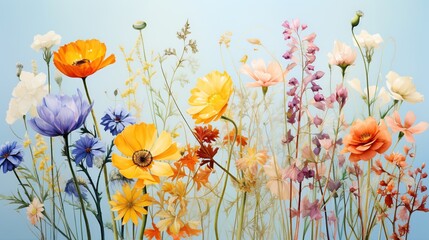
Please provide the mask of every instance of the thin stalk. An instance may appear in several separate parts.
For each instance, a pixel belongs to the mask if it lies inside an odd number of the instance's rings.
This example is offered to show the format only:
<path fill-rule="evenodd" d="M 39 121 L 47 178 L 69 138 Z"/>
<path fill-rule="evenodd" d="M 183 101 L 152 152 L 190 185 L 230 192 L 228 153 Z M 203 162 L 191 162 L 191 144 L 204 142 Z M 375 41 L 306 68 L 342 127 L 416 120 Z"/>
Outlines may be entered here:
<path fill-rule="evenodd" d="M 105 188 L 108 202 L 112 201 L 111 200 L 111 196 L 110 192 L 108 176 L 107 169 L 105 166 L 103 169 L 104 180 L 105 182 Z M 116 226 L 115 216 L 113 211 L 110 211 L 112 222 L 113 233 L 114 240 L 118 240 L 117 224 Z M 95 109 L 91 108 L 91 113 L 96 130 L 97 135 L 100 140 L 101 140 L 101 136 L 97 121 L 94 110 Z M 86 78 L 82 78 L 85 91 L 89 104 L 92 104 L 88 89 L 86 82 Z"/>
<path fill-rule="evenodd" d="M 214 225 L 215 235 L 217 240 L 219 239 L 218 226 L 219 213 L 220 209 L 226 189 L 228 181 L 228 176 L 230 175 L 226 175 L 222 192 L 216 209 L 215 220 Z M 238 129 L 234 121 L 224 116 L 221 117 L 221 118 L 232 123 L 235 129 L 235 132 L 234 139 L 231 144 L 231 145 L 227 162 L 227 167 L 226 169 L 229 173 L 230 161 L 231 163 L 232 152 L 234 145 L 234 144 L 236 141 L 237 136 L 238 132 Z"/>
<path fill-rule="evenodd" d="M 355 41 L 361 54 L 364 65 L 365 70 L 365 74 L 367 90 L 367 100 L 368 116 L 371 116 L 370 103 L 369 83 L 369 64 L 365 59 L 365 55 L 364 55 L 361 47 L 359 43 L 356 38 L 353 28 L 352 26 L 352 34 L 353 38 Z"/>
<path fill-rule="evenodd" d="M 243 226 L 244 218 L 245 209 L 247 194 L 247 192 L 244 192 L 243 194 L 242 203 L 240 208 L 240 212 L 238 224 L 237 235 L 237 239 L 240 240 L 242 239 Z"/>
<path fill-rule="evenodd" d="M 86 213 L 85 206 L 81 192 L 78 183 L 77 178 L 73 169 L 73 167 L 71 163 L 71 159 L 69 149 L 68 135 L 64 135 L 65 147 L 65 152 L 67 159 L 68 164 L 71 172 L 78 196 L 80 201 L 82 213 L 84 218 L 86 228 L 87 238 L 89 240 L 91 239 L 91 235 L 90 230 L 88 219 Z"/>
<path fill-rule="evenodd" d="M 147 222 L 147 215 L 149 214 L 144 214 L 142 218 L 142 227 L 139 235 L 139 239 L 142 240 L 143 240 L 144 236 L 144 234 Z M 147 192 L 147 187 L 145 186 L 142 191 L 143 191 L 143 194 L 146 194 Z M 148 206 L 147 206 L 145 207 L 144 207 L 147 212 L 148 210 Z"/>

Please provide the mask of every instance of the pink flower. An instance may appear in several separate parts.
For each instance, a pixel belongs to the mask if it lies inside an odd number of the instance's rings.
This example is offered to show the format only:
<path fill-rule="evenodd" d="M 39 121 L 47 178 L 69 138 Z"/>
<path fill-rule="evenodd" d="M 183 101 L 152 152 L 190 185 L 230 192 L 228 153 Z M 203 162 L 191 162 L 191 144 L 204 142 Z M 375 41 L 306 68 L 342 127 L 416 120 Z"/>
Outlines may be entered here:
<path fill-rule="evenodd" d="M 426 122 L 421 122 L 415 125 L 416 126 L 411 126 L 415 123 L 416 117 L 414 113 L 410 111 L 406 114 L 404 122 L 404 124 L 401 123 L 401 119 L 399 114 L 396 110 L 391 117 L 387 116 L 386 118 L 386 122 L 392 130 L 394 132 L 401 132 L 404 134 L 407 141 L 412 143 L 415 141 L 413 135 L 414 134 L 422 133 L 424 131 L 429 127 L 429 124 Z"/>
<path fill-rule="evenodd" d="M 27 208 L 27 216 L 29 220 L 32 225 L 36 225 L 40 220 L 43 216 L 43 213 L 42 213 L 44 210 L 43 206 L 45 206 L 37 199 L 39 198 L 34 198 Z"/>
<path fill-rule="evenodd" d="M 311 203 L 308 199 L 306 195 L 302 201 L 301 209 L 302 207 L 301 213 L 302 217 L 306 217 L 308 216 L 313 220 L 318 220 L 322 218 L 322 215 L 320 209 L 319 202 L 317 199 L 313 202 Z"/>
<path fill-rule="evenodd" d="M 286 75 L 288 71 L 287 69 L 284 71 L 279 63 L 275 62 L 270 62 L 267 68 L 265 63 L 262 59 L 258 59 L 251 62 L 252 68 L 248 65 L 244 64 L 241 69 L 241 72 L 249 76 L 257 82 L 247 83 L 247 86 L 252 87 L 268 87 L 276 84 L 282 81 Z"/>

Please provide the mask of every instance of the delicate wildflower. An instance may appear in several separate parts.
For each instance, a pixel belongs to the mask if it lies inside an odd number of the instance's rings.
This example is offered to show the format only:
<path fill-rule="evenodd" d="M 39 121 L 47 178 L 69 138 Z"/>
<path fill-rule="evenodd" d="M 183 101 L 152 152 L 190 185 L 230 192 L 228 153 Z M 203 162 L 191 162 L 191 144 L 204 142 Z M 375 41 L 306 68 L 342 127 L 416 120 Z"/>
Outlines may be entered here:
<path fill-rule="evenodd" d="M 276 164 L 272 161 L 268 164 L 264 166 L 264 171 L 268 178 L 267 187 L 273 195 L 277 196 L 280 199 L 284 200 L 289 199 L 295 194 L 296 194 L 296 188 L 292 185 L 291 187 L 289 179 L 284 178 L 284 169 L 282 169 Z M 292 195 L 291 197 L 290 195 L 291 191 Z M 290 188 L 292 188 L 292 191 L 291 190 Z"/>
<path fill-rule="evenodd" d="M 129 125 L 119 134 L 115 138 L 114 143 L 118 149 L 125 157 L 119 155 L 114 153 L 112 156 L 112 162 L 114 166 L 118 168 L 121 174 L 128 178 L 137 178 L 136 187 L 142 187 L 147 184 L 155 184 L 160 182 L 159 176 L 170 176 L 174 174 L 170 164 L 163 162 L 165 160 L 178 160 L 181 156 L 177 144 L 173 142 L 170 134 L 164 131 L 159 136 L 156 140 L 157 132 L 154 124 L 138 123 L 140 124 Z"/>
<path fill-rule="evenodd" d="M 82 94 L 78 89 L 78 95 L 69 96 L 65 95 L 53 95 L 51 94 L 44 97 L 42 103 L 37 107 L 38 117 L 30 119 L 29 124 L 34 130 L 42 135 L 51 137 L 60 136 L 66 136 L 71 132 L 81 127 L 89 113 L 92 107 L 86 101 L 82 99 Z"/>
<path fill-rule="evenodd" d="M 219 44 L 221 45 L 224 44 L 226 48 L 229 48 L 231 40 L 232 34 L 232 32 L 224 32 L 226 33 L 222 34 L 219 40 Z"/>
<path fill-rule="evenodd" d="M 389 155 L 386 155 L 384 156 L 387 161 L 396 165 L 401 168 L 405 168 L 407 165 L 406 161 L 406 157 L 403 155 L 402 154 L 393 152 Z"/>
<path fill-rule="evenodd" d="M 193 178 L 194 181 L 197 185 L 197 190 L 201 190 L 199 189 L 203 186 L 207 186 L 209 183 L 209 179 L 210 175 L 213 171 L 211 168 L 207 167 L 203 168 L 199 168 L 198 172 L 197 173 Z"/>
<path fill-rule="evenodd" d="M 219 130 L 213 127 L 212 125 L 208 124 L 209 125 L 201 126 L 197 126 L 193 129 L 195 130 L 194 132 L 196 137 L 200 142 L 205 143 L 209 143 L 209 144 L 216 141 L 216 140 L 219 136 Z"/>
<path fill-rule="evenodd" d="M 360 160 L 364 160 L 367 161 L 373 158 L 377 153 L 381 154 L 385 152 L 390 146 L 392 142 L 391 136 L 387 129 L 387 128 L 383 121 L 378 125 L 376 121 L 373 117 L 369 117 L 363 121 L 359 119 L 355 121 L 351 127 L 350 132 L 344 139 L 344 143 L 345 147 L 342 151 L 342 153 L 350 152 L 349 161 L 356 162 Z"/>
<path fill-rule="evenodd" d="M 193 147 L 193 148 L 188 145 L 187 148 L 187 154 L 185 155 L 180 159 L 178 161 L 181 165 L 185 166 L 192 171 L 194 171 L 196 163 L 200 162 L 199 161 L 197 154 L 198 147 Z"/>
<path fill-rule="evenodd" d="M 64 192 L 73 197 L 79 198 L 79 195 L 74 181 L 72 177 L 71 179 L 68 180 L 65 186 Z M 83 199 L 86 200 L 87 198 L 87 193 L 88 191 L 86 187 L 86 182 L 82 178 L 78 178 L 77 181 L 78 182 L 77 184 L 79 187 L 80 192 Z"/>
<path fill-rule="evenodd" d="M 105 131 L 109 130 L 112 135 L 115 136 L 123 131 L 126 126 L 130 125 L 135 124 L 136 120 L 125 108 L 118 106 L 113 109 L 109 108 L 105 113 L 101 120 L 102 120 L 100 124 L 104 126 Z"/>
<path fill-rule="evenodd" d="M 78 40 L 74 42 L 69 43 L 60 47 L 57 52 L 54 52 L 54 63 L 58 70 L 64 74 L 70 77 L 75 78 L 85 78 L 90 75 L 103 68 L 115 62 L 115 57 L 112 53 L 108 58 L 105 58 L 106 50 L 105 44 L 95 39 L 90 40 Z"/>
<path fill-rule="evenodd" d="M 401 101 L 404 101 L 412 103 L 416 103 L 421 102 L 424 100 L 424 96 L 418 92 L 417 93 L 416 88 L 412 81 L 412 78 L 407 76 L 399 76 L 396 72 L 390 71 L 386 76 L 387 81 L 386 82 L 387 87 L 393 99 Z"/>
<path fill-rule="evenodd" d="M 249 169 L 252 173 L 256 174 L 258 164 L 262 166 L 265 164 L 269 157 L 268 158 L 267 151 L 265 150 L 261 150 L 257 151 L 255 147 L 247 147 L 246 150 L 247 154 L 246 154 L 241 158 L 236 161 L 236 165 L 238 169 L 243 170 Z"/>
<path fill-rule="evenodd" d="M 241 146 L 244 147 L 248 144 L 247 143 L 248 138 L 242 135 L 238 134 L 237 134 L 235 142 L 237 146 Z M 224 144 L 226 144 L 234 141 L 235 131 L 236 130 L 231 130 L 228 134 L 224 136 L 223 141 Z"/>
<path fill-rule="evenodd" d="M 144 234 L 144 236 L 148 238 L 150 240 L 154 239 L 157 240 L 161 240 L 161 232 L 154 222 L 152 222 L 152 225 L 153 229 L 145 229 Z"/>
<path fill-rule="evenodd" d="M 40 203 L 39 199 L 36 196 L 27 208 L 27 217 L 31 224 L 34 225 L 35 225 L 43 218 L 44 204 Z"/>
<path fill-rule="evenodd" d="M 22 71 L 20 74 L 20 81 L 14 89 L 12 93 L 12 98 L 9 103 L 9 107 L 6 114 L 6 122 L 9 124 L 13 124 L 16 120 L 20 119 L 28 113 L 29 111 L 34 112 L 36 107 L 48 93 L 48 88 L 46 84 L 46 76 L 43 72 L 36 75 L 30 72 Z"/>
<path fill-rule="evenodd" d="M 172 205 L 176 205 L 173 202 L 174 198 L 172 197 L 171 197 L 168 202 L 168 206 L 166 210 L 162 210 L 157 213 L 156 216 L 162 219 L 156 225 L 159 229 L 160 231 L 164 231 L 168 229 L 172 234 L 177 234 L 184 225 L 184 223 L 182 219 L 181 219 L 186 213 L 186 206 L 181 205 L 179 210 L 177 214 L 176 212 L 176 208 Z M 176 207 L 177 209 L 177 204 Z"/>
<path fill-rule="evenodd" d="M 405 117 L 404 124 L 401 123 L 401 119 L 399 114 L 397 110 L 393 113 L 393 117 L 388 116 L 385 118 L 387 123 L 394 133 L 395 132 L 402 132 L 404 135 L 407 141 L 411 143 L 415 142 L 415 140 L 413 136 L 414 134 L 418 134 L 424 132 L 429 126 L 428 122 L 421 122 L 415 125 L 416 126 L 411 126 L 415 123 L 416 118 L 415 114 L 411 111 L 407 112 L 406 116 Z"/>
<path fill-rule="evenodd" d="M 18 167 L 23 160 L 23 156 L 22 147 L 15 141 L 11 142 L 7 142 L 0 147 L 0 166 L 3 170 L 3 173 L 14 170 L 17 166 Z"/>
<path fill-rule="evenodd" d="M 138 218 L 142 219 L 142 215 L 146 215 L 148 213 L 145 207 L 152 205 L 153 199 L 147 194 L 142 194 L 141 189 L 134 187 L 131 189 L 129 184 L 124 184 L 122 188 L 123 194 L 118 191 L 112 196 L 113 200 L 108 203 L 112 206 L 110 211 L 114 211 L 119 212 L 115 220 L 122 220 L 122 225 L 124 225 L 131 220 L 134 225 L 138 225 Z"/>
<path fill-rule="evenodd" d="M 32 45 L 31 43 L 31 48 L 35 50 L 35 51 L 39 51 L 41 49 L 48 51 L 55 45 L 56 45 L 60 44 L 61 38 L 61 36 L 57 34 L 53 31 L 49 31 L 49 32 L 43 35 L 38 34 L 34 36 L 34 39 Z"/>
<path fill-rule="evenodd" d="M 308 216 L 313 220 L 319 220 L 323 217 L 322 216 L 320 209 L 319 202 L 317 199 L 313 202 L 312 203 L 309 201 L 307 196 L 306 195 L 302 201 L 301 209 L 302 207 L 301 213 L 302 217 L 306 217 Z"/>
<path fill-rule="evenodd" d="M 74 148 L 72 151 L 76 164 L 78 164 L 85 160 L 88 167 L 92 167 L 93 163 L 94 157 L 101 156 L 105 153 L 106 149 L 105 150 L 105 145 L 97 138 L 91 137 L 87 135 L 84 135 L 80 137 L 80 138 L 75 144 Z"/>
<path fill-rule="evenodd" d="M 339 41 L 334 41 L 334 48 L 332 52 L 328 53 L 329 63 L 330 65 L 334 65 L 338 66 L 343 69 L 344 69 L 353 64 L 356 58 L 356 51 L 355 51 L 350 47 L 344 43 L 343 43 Z"/>
<path fill-rule="evenodd" d="M 230 97 L 233 91 L 233 85 L 231 77 L 229 76 L 227 72 L 221 73 L 217 71 L 212 71 L 212 72 L 203 77 L 198 79 L 196 87 L 191 90 L 191 96 L 188 101 L 191 106 L 187 111 L 197 123 L 207 123 L 218 120 L 226 110 L 228 103 Z"/>
<path fill-rule="evenodd" d="M 289 70 L 284 71 L 279 63 L 275 62 L 270 62 L 267 67 L 263 59 L 258 59 L 251 62 L 252 67 L 246 64 L 242 65 L 241 72 L 251 77 L 256 82 L 248 83 L 247 84 L 248 87 L 262 87 L 265 93 L 268 87 L 276 84 L 283 81 L 288 71 Z"/>
<path fill-rule="evenodd" d="M 383 40 L 380 35 L 381 34 L 372 34 L 374 35 L 369 34 L 366 30 L 361 30 L 360 34 L 356 35 L 356 39 L 360 46 L 364 48 L 368 51 L 378 47 L 383 41 Z M 354 43 L 356 45 L 357 45 L 355 41 Z"/>
<path fill-rule="evenodd" d="M 336 99 L 341 109 L 343 108 L 346 102 L 348 95 L 348 93 L 347 88 L 343 87 L 343 85 L 341 84 L 336 87 Z"/>

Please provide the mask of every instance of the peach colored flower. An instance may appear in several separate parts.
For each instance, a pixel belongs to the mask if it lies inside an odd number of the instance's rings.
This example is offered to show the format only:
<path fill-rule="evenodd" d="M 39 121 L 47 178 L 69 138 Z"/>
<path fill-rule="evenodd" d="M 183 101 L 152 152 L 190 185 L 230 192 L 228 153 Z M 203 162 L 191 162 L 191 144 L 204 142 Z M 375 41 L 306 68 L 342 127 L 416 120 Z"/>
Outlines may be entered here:
<path fill-rule="evenodd" d="M 44 204 L 40 203 L 39 199 L 37 198 L 33 198 L 33 201 L 31 202 L 27 208 L 27 217 L 31 224 L 34 225 L 35 225 L 43 218 Z"/>
<path fill-rule="evenodd" d="M 247 64 L 244 64 L 241 69 L 241 72 L 249 76 L 257 82 L 246 83 L 248 87 L 268 87 L 276 84 L 282 81 L 287 74 L 287 70 L 283 71 L 283 70 L 280 64 L 275 62 L 270 62 L 267 68 L 265 62 L 261 59 L 256 60 L 252 60 L 251 67 Z"/>
<path fill-rule="evenodd" d="M 390 133 L 382 120 L 380 125 L 378 125 L 376 120 L 373 117 L 369 117 L 363 121 L 359 119 L 354 122 L 351 127 L 350 132 L 344 139 L 344 143 L 345 147 L 342 151 L 342 153 L 350 152 L 349 161 L 356 162 L 360 160 L 364 160 L 367 161 L 373 158 L 377 153 L 382 154 L 390 147 L 392 142 Z"/>
<path fill-rule="evenodd" d="M 338 41 L 334 41 L 334 47 L 332 52 L 328 53 L 328 61 L 330 65 L 336 65 L 342 68 L 346 68 L 347 66 L 352 65 L 355 61 L 357 53 L 349 46 L 342 42 Z"/>
<path fill-rule="evenodd" d="M 393 117 L 388 116 L 385 118 L 387 123 L 394 133 L 395 132 L 402 132 L 404 135 L 407 141 L 411 143 L 415 142 L 413 135 L 414 134 L 422 133 L 424 131 L 429 127 L 429 123 L 425 122 L 421 122 L 415 125 L 416 126 L 411 126 L 415 123 L 416 117 L 414 113 L 410 111 L 408 112 L 407 113 L 405 117 L 404 124 L 401 123 L 401 119 L 399 114 L 396 110 L 393 114 Z"/>

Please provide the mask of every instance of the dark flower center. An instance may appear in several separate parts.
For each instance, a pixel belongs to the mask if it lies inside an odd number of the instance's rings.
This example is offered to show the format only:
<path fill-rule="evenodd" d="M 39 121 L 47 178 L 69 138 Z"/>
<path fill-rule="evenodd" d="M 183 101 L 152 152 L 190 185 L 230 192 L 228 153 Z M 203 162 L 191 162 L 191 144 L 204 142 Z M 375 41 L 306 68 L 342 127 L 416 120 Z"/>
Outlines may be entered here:
<path fill-rule="evenodd" d="M 152 155 L 150 152 L 150 151 L 143 149 L 144 150 L 140 150 L 133 153 L 132 159 L 135 164 L 141 167 L 146 167 L 150 165 L 152 163 L 153 159 Z"/>
<path fill-rule="evenodd" d="M 9 157 L 9 153 L 5 153 L 3 156 L 3 158 L 7 159 Z"/>
<path fill-rule="evenodd" d="M 73 64 L 71 65 L 75 66 L 79 66 L 86 63 L 90 63 L 90 60 L 86 59 L 83 59 L 73 62 Z"/>
<path fill-rule="evenodd" d="M 90 149 L 89 147 L 85 149 L 86 154 L 87 153 L 90 153 L 91 151 L 91 147 Z"/>
<path fill-rule="evenodd" d="M 114 120 L 117 124 L 118 123 L 122 121 L 121 120 L 120 116 L 116 116 Z"/>

